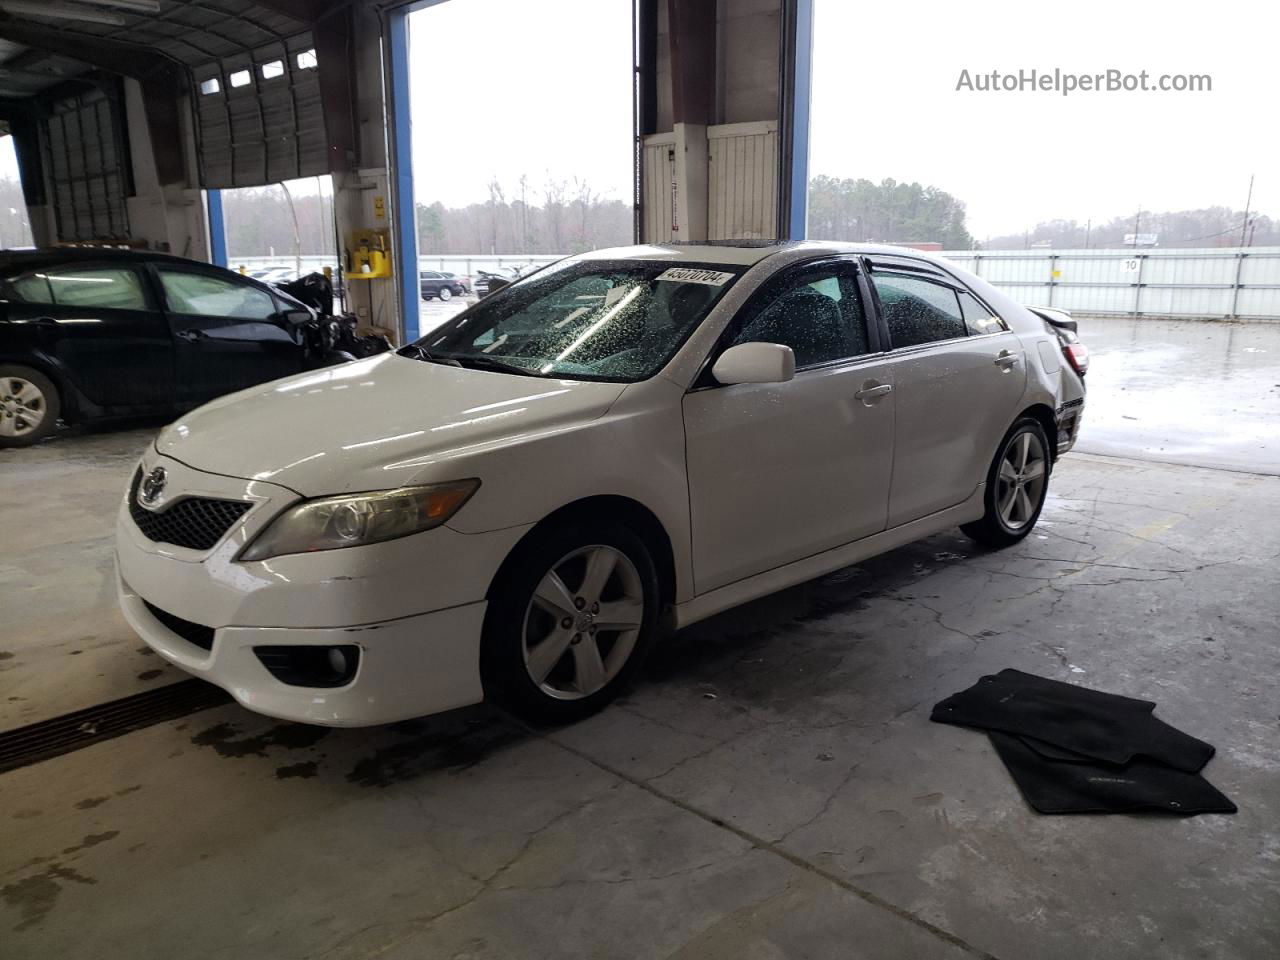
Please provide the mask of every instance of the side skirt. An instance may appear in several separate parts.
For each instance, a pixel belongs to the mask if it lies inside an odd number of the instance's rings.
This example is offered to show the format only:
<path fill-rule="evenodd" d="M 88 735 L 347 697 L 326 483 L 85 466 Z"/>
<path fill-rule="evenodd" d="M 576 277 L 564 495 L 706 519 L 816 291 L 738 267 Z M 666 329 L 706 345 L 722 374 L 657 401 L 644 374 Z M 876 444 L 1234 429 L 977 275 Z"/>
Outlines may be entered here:
<path fill-rule="evenodd" d="M 675 606 L 675 628 L 679 629 L 741 604 L 818 577 L 958 525 L 980 519 L 985 509 L 983 502 L 986 486 L 983 481 L 967 500 L 955 506 L 864 538 L 729 584 Z"/>

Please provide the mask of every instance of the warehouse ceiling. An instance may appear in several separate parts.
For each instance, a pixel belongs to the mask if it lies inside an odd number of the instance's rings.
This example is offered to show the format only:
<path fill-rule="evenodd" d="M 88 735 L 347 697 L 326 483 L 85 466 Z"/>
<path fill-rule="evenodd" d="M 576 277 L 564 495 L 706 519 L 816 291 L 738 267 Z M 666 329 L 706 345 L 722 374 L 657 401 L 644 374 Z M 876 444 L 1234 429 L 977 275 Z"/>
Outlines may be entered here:
<path fill-rule="evenodd" d="M 0 38 L 0 98 L 23 99 L 28 98 L 46 89 L 81 75 L 91 68 L 77 60 Z"/>
<path fill-rule="evenodd" d="M 181 176 L 174 102 L 190 95 L 194 110 L 200 183 L 207 187 L 249 186 L 328 172 L 331 164 L 325 132 L 329 114 L 323 106 L 315 33 L 321 20 L 331 24 L 330 34 L 345 35 L 332 18 L 354 0 L 0 0 L 0 123 L 24 111 L 45 122 L 53 103 L 81 93 L 85 84 L 69 82 L 115 74 L 142 82 L 154 139 L 167 139 L 162 180 L 169 183 Z M 330 72 L 346 67 L 340 56 L 329 58 Z M 155 130 L 153 114 L 168 126 L 168 133 Z"/>
<path fill-rule="evenodd" d="M 252 0 L 5 0 L 0 0 L 0 36 L 56 54 L 62 50 L 83 51 L 85 43 L 141 47 L 191 68 L 297 35 L 337 4 L 314 0 L 271 0 L 265 3 Z M 8 68 L 10 57 L 0 47 L 0 70 Z"/>

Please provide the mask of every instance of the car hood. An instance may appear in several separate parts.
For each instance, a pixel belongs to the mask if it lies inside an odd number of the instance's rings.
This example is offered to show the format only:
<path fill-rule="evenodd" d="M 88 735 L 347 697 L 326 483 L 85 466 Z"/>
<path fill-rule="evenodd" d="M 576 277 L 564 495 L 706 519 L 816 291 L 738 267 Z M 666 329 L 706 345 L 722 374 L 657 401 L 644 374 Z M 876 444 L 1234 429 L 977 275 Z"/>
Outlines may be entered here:
<path fill-rule="evenodd" d="M 421 362 L 391 353 L 268 383 L 224 397 L 192 411 L 164 430 L 155 443 L 157 451 L 199 470 L 246 479 L 268 480 L 307 496 L 389 488 L 412 483 L 455 478 L 445 462 L 544 433 L 571 428 L 602 416 L 626 387 L 622 384 L 538 378 Z"/>

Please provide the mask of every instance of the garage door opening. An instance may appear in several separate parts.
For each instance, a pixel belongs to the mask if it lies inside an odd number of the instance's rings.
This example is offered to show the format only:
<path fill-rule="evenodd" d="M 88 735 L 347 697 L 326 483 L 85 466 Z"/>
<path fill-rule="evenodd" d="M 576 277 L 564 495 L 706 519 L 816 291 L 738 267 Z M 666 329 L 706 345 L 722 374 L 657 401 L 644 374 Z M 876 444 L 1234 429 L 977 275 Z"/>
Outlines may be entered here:
<path fill-rule="evenodd" d="M 430 330 L 486 290 L 492 276 L 511 280 L 559 257 L 595 248 L 631 243 L 633 238 L 632 59 L 632 0 L 598 0 L 588 6 L 569 0 L 524 5 L 492 0 L 433 5 L 409 15 L 409 78 L 416 223 L 422 304 L 421 330 Z"/>
<path fill-rule="evenodd" d="M 336 284 L 339 274 L 335 235 L 332 178 L 328 175 L 293 180 L 257 187 L 220 190 L 229 268 L 269 282 L 287 282 L 312 272 L 322 272 L 327 267 L 333 271 Z"/>
<path fill-rule="evenodd" d="M 13 138 L 9 135 L 2 135 L 0 139 L 0 250 L 32 246 L 34 242 L 23 195 Z"/>

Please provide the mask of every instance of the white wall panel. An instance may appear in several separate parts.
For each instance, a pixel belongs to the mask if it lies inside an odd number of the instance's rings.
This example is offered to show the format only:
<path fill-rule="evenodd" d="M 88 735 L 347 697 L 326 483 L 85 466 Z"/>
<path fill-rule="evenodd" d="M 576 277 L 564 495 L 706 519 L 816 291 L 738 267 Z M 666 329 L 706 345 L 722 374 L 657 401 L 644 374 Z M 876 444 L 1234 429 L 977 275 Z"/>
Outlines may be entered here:
<path fill-rule="evenodd" d="M 777 236 L 778 138 L 776 122 L 769 121 L 722 125 L 708 128 L 709 154 L 709 191 L 708 236 L 711 240 L 772 238 Z"/>
<path fill-rule="evenodd" d="M 677 238 L 673 230 L 673 221 L 675 214 L 675 137 L 672 132 L 647 136 L 643 141 L 641 180 L 642 214 L 642 237 L 646 243 L 665 243 Z"/>

